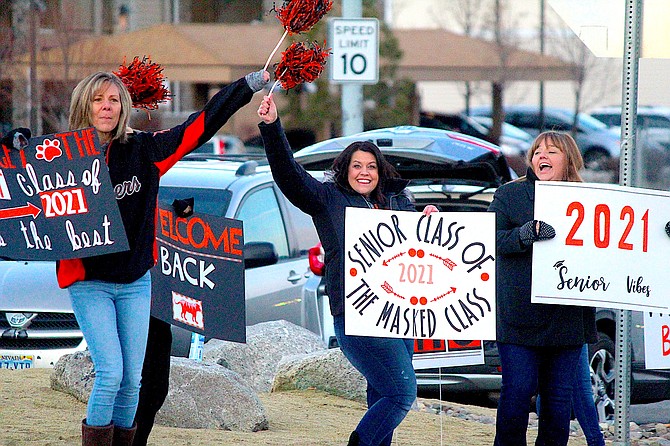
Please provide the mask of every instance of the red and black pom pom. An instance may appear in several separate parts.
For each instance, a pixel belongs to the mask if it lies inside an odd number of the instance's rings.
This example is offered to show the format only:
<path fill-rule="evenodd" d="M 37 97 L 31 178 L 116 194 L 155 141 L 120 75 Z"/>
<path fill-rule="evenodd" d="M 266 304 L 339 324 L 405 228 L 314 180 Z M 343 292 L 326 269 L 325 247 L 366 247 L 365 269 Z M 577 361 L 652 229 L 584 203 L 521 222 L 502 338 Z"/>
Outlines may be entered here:
<path fill-rule="evenodd" d="M 327 58 L 330 54 L 330 49 L 323 50 L 314 42 L 310 43 L 296 42 L 289 46 L 282 54 L 282 60 L 277 65 L 274 72 L 275 76 L 280 82 L 284 90 L 288 90 L 304 82 L 312 82 L 320 76 L 326 63 Z"/>
<path fill-rule="evenodd" d="M 141 59 L 136 55 L 131 63 L 127 65 L 125 60 L 118 70 L 114 72 L 123 82 L 130 94 L 134 108 L 141 108 L 147 110 L 153 110 L 157 109 L 159 103 L 166 102 L 172 98 L 169 91 L 164 84 L 165 78 L 163 74 L 163 67 L 156 63 L 151 62 L 150 58 L 145 56 Z"/>
<path fill-rule="evenodd" d="M 276 15 L 286 30 L 291 35 L 308 31 L 327 13 L 331 10 L 333 4 L 333 0 L 285 0 L 283 6 L 276 10 Z"/>

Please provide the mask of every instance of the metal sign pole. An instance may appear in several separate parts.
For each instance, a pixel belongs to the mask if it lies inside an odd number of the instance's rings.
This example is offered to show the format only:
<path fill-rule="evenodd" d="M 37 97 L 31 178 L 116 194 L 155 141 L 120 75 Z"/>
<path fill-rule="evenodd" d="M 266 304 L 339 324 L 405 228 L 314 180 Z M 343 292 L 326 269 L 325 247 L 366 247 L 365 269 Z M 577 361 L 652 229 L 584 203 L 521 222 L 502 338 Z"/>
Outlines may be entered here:
<path fill-rule="evenodd" d="M 638 71 L 640 52 L 640 42 L 642 14 L 642 0 L 626 0 L 625 23 L 625 42 L 623 64 L 622 110 L 621 121 L 620 185 L 629 186 L 636 186 L 639 178 L 636 174 L 640 168 L 636 154 L 636 131 L 635 124 L 637 112 L 638 82 Z M 616 350 L 615 429 L 615 437 L 612 446 L 619 446 L 630 445 L 630 429 L 629 424 L 631 369 L 631 353 L 630 336 L 632 323 L 630 310 L 617 310 Z"/>
<path fill-rule="evenodd" d="M 363 86 L 358 83 L 344 83 L 341 88 L 342 135 L 346 136 L 358 133 L 363 131 Z M 362 15 L 362 0 L 343 0 L 342 5 L 342 15 L 346 18 L 360 18 Z"/>

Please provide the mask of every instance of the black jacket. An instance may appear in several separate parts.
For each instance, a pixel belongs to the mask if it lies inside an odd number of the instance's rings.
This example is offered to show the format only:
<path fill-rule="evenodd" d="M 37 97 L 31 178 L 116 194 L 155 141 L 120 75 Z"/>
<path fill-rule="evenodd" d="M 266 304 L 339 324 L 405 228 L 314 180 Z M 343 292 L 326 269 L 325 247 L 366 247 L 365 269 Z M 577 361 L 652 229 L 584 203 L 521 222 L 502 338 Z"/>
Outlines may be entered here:
<path fill-rule="evenodd" d="M 295 160 L 279 119 L 270 124 L 261 123 L 259 126 L 274 179 L 278 186 L 291 203 L 312 217 L 316 229 L 325 252 L 325 280 L 330 302 L 330 309 L 333 317 L 344 313 L 344 258 L 345 208 L 350 207 L 368 208 L 368 203 L 363 196 L 357 193 L 345 190 L 332 181 L 320 182 L 307 173 Z M 415 211 L 414 206 L 409 196 L 405 191 L 408 181 L 402 180 L 392 180 L 387 183 L 384 192 L 388 202 L 386 208 L 394 210 Z"/>
<path fill-rule="evenodd" d="M 526 248 L 520 243 L 519 232 L 520 226 L 534 218 L 534 198 L 536 175 L 529 168 L 526 177 L 506 184 L 498 188 L 488 210 L 496 213 L 497 287 L 497 340 L 501 342 L 531 346 L 576 346 L 596 341 L 595 309 L 588 307 L 540 304 L 531 303 L 532 247 Z"/>
<path fill-rule="evenodd" d="M 66 287 L 79 280 L 101 280 L 116 283 L 130 283 L 142 277 L 155 263 L 155 218 L 160 177 L 180 159 L 212 137 L 234 113 L 252 100 L 253 94 L 245 79 L 240 79 L 225 87 L 212 97 L 201 111 L 194 113 L 183 123 L 168 130 L 156 132 L 134 132 L 124 144 L 114 139 L 106 150 L 106 161 L 129 244 L 130 250 L 121 252 L 79 259 L 57 261 L 57 272 L 58 282 L 61 287 Z"/>

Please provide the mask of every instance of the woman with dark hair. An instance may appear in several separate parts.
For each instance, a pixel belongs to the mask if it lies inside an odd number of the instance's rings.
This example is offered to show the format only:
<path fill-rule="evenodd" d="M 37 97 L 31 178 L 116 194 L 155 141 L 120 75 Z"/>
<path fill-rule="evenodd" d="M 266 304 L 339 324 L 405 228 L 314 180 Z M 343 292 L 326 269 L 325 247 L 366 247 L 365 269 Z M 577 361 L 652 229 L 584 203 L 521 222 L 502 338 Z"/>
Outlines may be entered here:
<path fill-rule="evenodd" d="M 325 278 L 330 300 L 330 310 L 334 320 L 335 333 L 342 352 L 352 364 L 367 379 L 367 397 L 368 409 L 349 439 L 349 445 L 390 446 L 394 429 L 402 422 L 416 398 L 417 384 L 412 362 L 414 340 L 345 335 L 344 304 L 344 257 L 345 213 L 346 207 L 416 211 L 406 187 L 409 181 L 402 180 L 392 165 L 385 160 L 377 145 L 367 141 L 353 142 L 334 161 L 330 175 L 323 183 L 310 176 L 294 159 L 279 119 L 272 95 L 264 97 L 258 111 L 261 122 L 259 126 L 274 179 L 281 190 L 293 204 L 312 217 L 325 252 Z M 425 215 L 438 210 L 435 206 L 429 205 L 424 210 Z"/>
<path fill-rule="evenodd" d="M 70 129 L 94 127 L 103 150 L 130 249 L 126 251 L 80 259 L 61 260 L 57 264 L 58 285 L 69 290 L 73 310 L 88 346 L 94 366 L 95 380 L 88 404 L 86 417 L 82 422 L 82 445 L 132 445 L 137 428 L 134 419 L 137 407 L 150 318 L 151 292 L 150 268 L 154 266 L 156 208 L 160 177 L 182 157 L 212 137 L 235 112 L 250 101 L 254 93 L 262 88 L 269 79 L 269 73 L 260 71 L 248 75 L 226 86 L 210 99 L 203 109 L 189 116 L 186 121 L 170 129 L 158 132 L 131 131 L 128 126 L 132 105 L 131 96 L 125 84 L 117 75 L 107 72 L 96 72 L 81 80 L 72 93 L 69 123 Z"/>
<path fill-rule="evenodd" d="M 497 413 L 495 446 L 525 446 L 530 402 L 537 391 L 541 397 L 541 407 L 536 445 L 566 445 L 568 440 L 573 390 L 577 378 L 576 374 L 584 344 L 596 341 L 595 309 L 587 307 L 531 303 L 532 249 L 534 243 L 553 238 L 556 232 L 548 222 L 534 220 L 535 181 L 582 181 L 579 172 L 583 165 L 581 154 L 574 140 L 569 134 L 551 131 L 542 133 L 536 138 L 528 153 L 528 168 L 526 176 L 499 187 L 488 210 L 496 213 L 497 286 L 497 342 L 502 369 L 502 383 Z"/>

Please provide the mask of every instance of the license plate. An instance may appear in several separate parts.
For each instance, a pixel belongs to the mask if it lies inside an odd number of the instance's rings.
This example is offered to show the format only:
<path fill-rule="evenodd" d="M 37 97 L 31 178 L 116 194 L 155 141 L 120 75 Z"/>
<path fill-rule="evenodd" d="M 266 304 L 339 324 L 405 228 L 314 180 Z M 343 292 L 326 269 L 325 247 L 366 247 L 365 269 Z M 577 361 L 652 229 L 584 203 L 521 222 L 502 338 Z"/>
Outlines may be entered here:
<path fill-rule="evenodd" d="M 0 369 L 28 369 L 33 367 L 33 356 L 19 355 L 0 355 Z"/>

